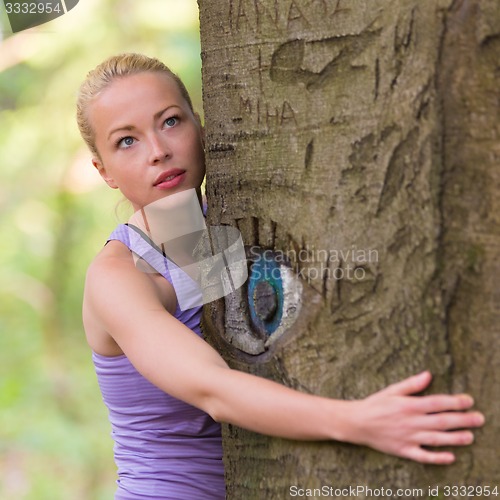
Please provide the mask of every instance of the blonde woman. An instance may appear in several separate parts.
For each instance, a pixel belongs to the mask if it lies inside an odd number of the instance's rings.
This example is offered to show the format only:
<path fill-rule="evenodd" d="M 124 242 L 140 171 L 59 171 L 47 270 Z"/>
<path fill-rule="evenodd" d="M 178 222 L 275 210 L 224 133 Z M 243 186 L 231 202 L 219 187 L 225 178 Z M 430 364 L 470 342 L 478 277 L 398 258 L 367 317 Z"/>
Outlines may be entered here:
<path fill-rule="evenodd" d="M 201 307 L 181 311 L 169 273 L 143 272 L 134 263 L 138 243 L 130 239 L 127 226 L 119 226 L 89 267 L 84 293 L 83 320 L 104 401 L 108 408 L 113 434 L 118 475 L 116 499 L 223 499 L 225 494 L 219 422 L 227 422 L 264 434 L 299 440 L 338 440 L 368 446 L 386 453 L 428 464 L 448 464 L 454 461 L 453 452 L 432 450 L 426 447 L 469 445 L 473 440 L 472 428 L 482 426 L 484 419 L 479 412 L 468 411 L 474 403 L 469 395 L 450 395 L 412 396 L 429 386 L 431 375 L 425 372 L 390 386 L 363 400 L 342 401 L 301 393 L 265 379 L 230 369 L 222 358 L 201 337 L 199 326 Z M 93 164 L 110 188 L 121 190 L 136 212 L 161 199 L 189 189 L 199 190 L 205 173 L 202 127 L 183 83 L 158 60 L 135 54 L 123 54 L 106 60 L 90 73 L 80 89 L 77 110 L 79 129 L 91 152 Z M 141 239 L 139 246 L 150 245 Z"/>

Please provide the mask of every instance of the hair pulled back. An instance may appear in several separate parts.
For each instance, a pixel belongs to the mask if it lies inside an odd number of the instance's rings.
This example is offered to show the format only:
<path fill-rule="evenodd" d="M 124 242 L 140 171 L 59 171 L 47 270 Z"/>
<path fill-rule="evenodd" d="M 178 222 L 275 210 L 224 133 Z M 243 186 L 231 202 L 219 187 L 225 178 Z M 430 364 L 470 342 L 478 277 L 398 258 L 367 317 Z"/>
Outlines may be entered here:
<path fill-rule="evenodd" d="M 186 88 L 180 78 L 158 59 L 135 53 L 124 53 L 109 58 L 104 61 L 93 70 L 89 72 L 85 80 L 80 87 L 77 99 L 77 123 L 82 137 L 85 142 L 94 156 L 99 157 L 95 142 L 95 135 L 88 116 L 88 108 L 93 99 L 95 98 L 115 80 L 121 78 L 145 72 L 157 72 L 167 75 L 175 81 L 183 97 L 193 112 L 192 101 Z"/>

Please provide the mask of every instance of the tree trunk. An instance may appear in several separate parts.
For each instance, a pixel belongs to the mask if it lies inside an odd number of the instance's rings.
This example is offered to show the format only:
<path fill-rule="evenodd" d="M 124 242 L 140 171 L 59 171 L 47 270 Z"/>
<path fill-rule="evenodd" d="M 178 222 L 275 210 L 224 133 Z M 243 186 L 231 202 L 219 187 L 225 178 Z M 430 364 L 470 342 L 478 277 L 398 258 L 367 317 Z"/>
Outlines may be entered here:
<path fill-rule="evenodd" d="M 431 391 L 470 392 L 489 421 L 472 446 L 458 451 L 456 464 L 446 468 L 419 465 L 362 448 L 336 443 L 302 443 L 260 436 L 232 426 L 224 426 L 228 499 L 289 499 L 293 484 L 305 488 L 367 486 L 374 488 L 422 488 L 406 498 L 431 498 L 429 487 L 452 485 L 500 485 L 500 470 L 498 466 L 500 385 L 496 379 L 500 364 L 500 287 L 497 282 L 499 266 L 500 173 L 497 165 L 500 154 L 500 5 L 497 0 L 238 0 L 199 0 L 207 142 L 207 191 L 210 224 L 229 224 L 239 228 L 251 255 L 258 255 L 256 248 L 271 249 L 280 269 L 285 255 L 295 278 L 282 282 L 284 295 L 291 286 L 301 298 L 283 311 L 278 334 L 269 334 L 248 310 L 256 296 L 247 297 L 247 288 L 206 307 L 204 319 L 208 336 L 233 367 L 274 379 L 299 390 L 336 398 L 360 398 L 425 368 L 435 374 Z M 374 496 L 362 491 L 358 498 Z"/>

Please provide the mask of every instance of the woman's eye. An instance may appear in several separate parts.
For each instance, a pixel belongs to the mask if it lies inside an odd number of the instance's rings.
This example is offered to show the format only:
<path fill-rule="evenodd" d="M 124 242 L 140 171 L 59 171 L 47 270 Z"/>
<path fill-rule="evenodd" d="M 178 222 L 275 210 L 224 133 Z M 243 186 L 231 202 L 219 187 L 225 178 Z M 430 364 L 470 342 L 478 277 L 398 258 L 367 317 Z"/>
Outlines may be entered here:
<path fill-rule="evenodd" d="M 133 137 L 129 136 L 125 137 L 123 137 L 123 138 L 119 140 L 117 144 L 119 148 L 127 148 L 133 145 L 135 140 L 134 139 Z"/>
<path fill-rule="evenodd" d="M 176 117 L 170 117 L 166 119 L 164 123 L 165 126 L 170 128 L 176 125 L 178 121 L 178 118 Z"/>

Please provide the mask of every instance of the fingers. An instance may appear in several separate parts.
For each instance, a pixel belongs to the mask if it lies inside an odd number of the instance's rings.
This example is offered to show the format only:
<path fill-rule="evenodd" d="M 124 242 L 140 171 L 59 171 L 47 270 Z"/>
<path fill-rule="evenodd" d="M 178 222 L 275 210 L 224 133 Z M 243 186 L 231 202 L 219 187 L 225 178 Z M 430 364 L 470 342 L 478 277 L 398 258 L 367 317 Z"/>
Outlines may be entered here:
<path fill-rule="evenodd" d="M 445 465 L 451 464 L 455 461 L 455 457 L 453 453 L 449 452 L 438 452 L 430 451 L 419 447 L 415 447 L 410 449 L 403 454 L 404 457 L 424 464 Z"/>
<path fill-rule="evenodd" d="M 448 430 L 481 427 L 484 423 L 484 417 L 481 413 L 477 412 L 458 413 L 452 412 L 448 412 L 444 413 L 426 415 L 425 426 L 429 429 L 444 431 Z"/>
<path fill-rule="evenodd" d="M 386 388 L 379 392 L 389 395 L 409 395 L 417 393 L 423 391 L 430 384 L 432 377 L 431 373 L 428 371 L 424 371 L 417 375 L 415 375 L 396 383 L 390 385 Z"/>
<path fill-rule="evenodd" d="M 418 411 L 424 413 L 438 413 L 455 411 L 459 412 L 470 409 L 474 405 L 474 401 L 472 397 L 466 394 L 450 395 L 442 394 L 428 396 L 409 398 L 412 402 L 413 408 Z M 399 396 L 410 396 L 423 390 L 429 385 L 432 377 L 430 372 L 426 371 L 389 386 L 378 393 L 379 394 Z M 477 412 L 473 415 L 476 415 L 474 423 L 465 425 L 464 427 L 477 427 L 483 425 L 484 421 L 484 416 L 482 420 Z"/>
<path fill-rule="evenodd" d="M 474 440 L 474 436 L 472 432 L 468 431 L 455 431 L 453 432 L 425 432 L 418 435 L 417 439 L 421 445 L 434 447 L 449 446 L 464 446 L 472 444 Z"/>
<path fill-rule="evenodd" d="M 439 447 L 444 446 L 461 446 L 470 445 L 474 440 L 474 436 L 472 432 L 468 431 L 456 431 L 454 432 L 432 432 L 422 433 L 416 438 L 419 442 L 419 446 L 415 446 L 408 449 L 403 453 L 404 457 L 418 462 L 427 464 L 444 465 L 450 464 L 455 461 L 455 457 L 453 453 L 445 451 L 432 451 L 420 447 L 423 446 Z"/>
<path fill-rule="evenodd" d="M 472 407 L 474 403 L 474 401 L 472 397 L 466 394 L 450 395 L 438 394 L 440 395 L 433 395 L 416 398 L 414 400 L 415 404 L 418 405 L 419 410 L 428 413 L 437 413 L 447 411 L 461 411 L 466 410 Z"/>

